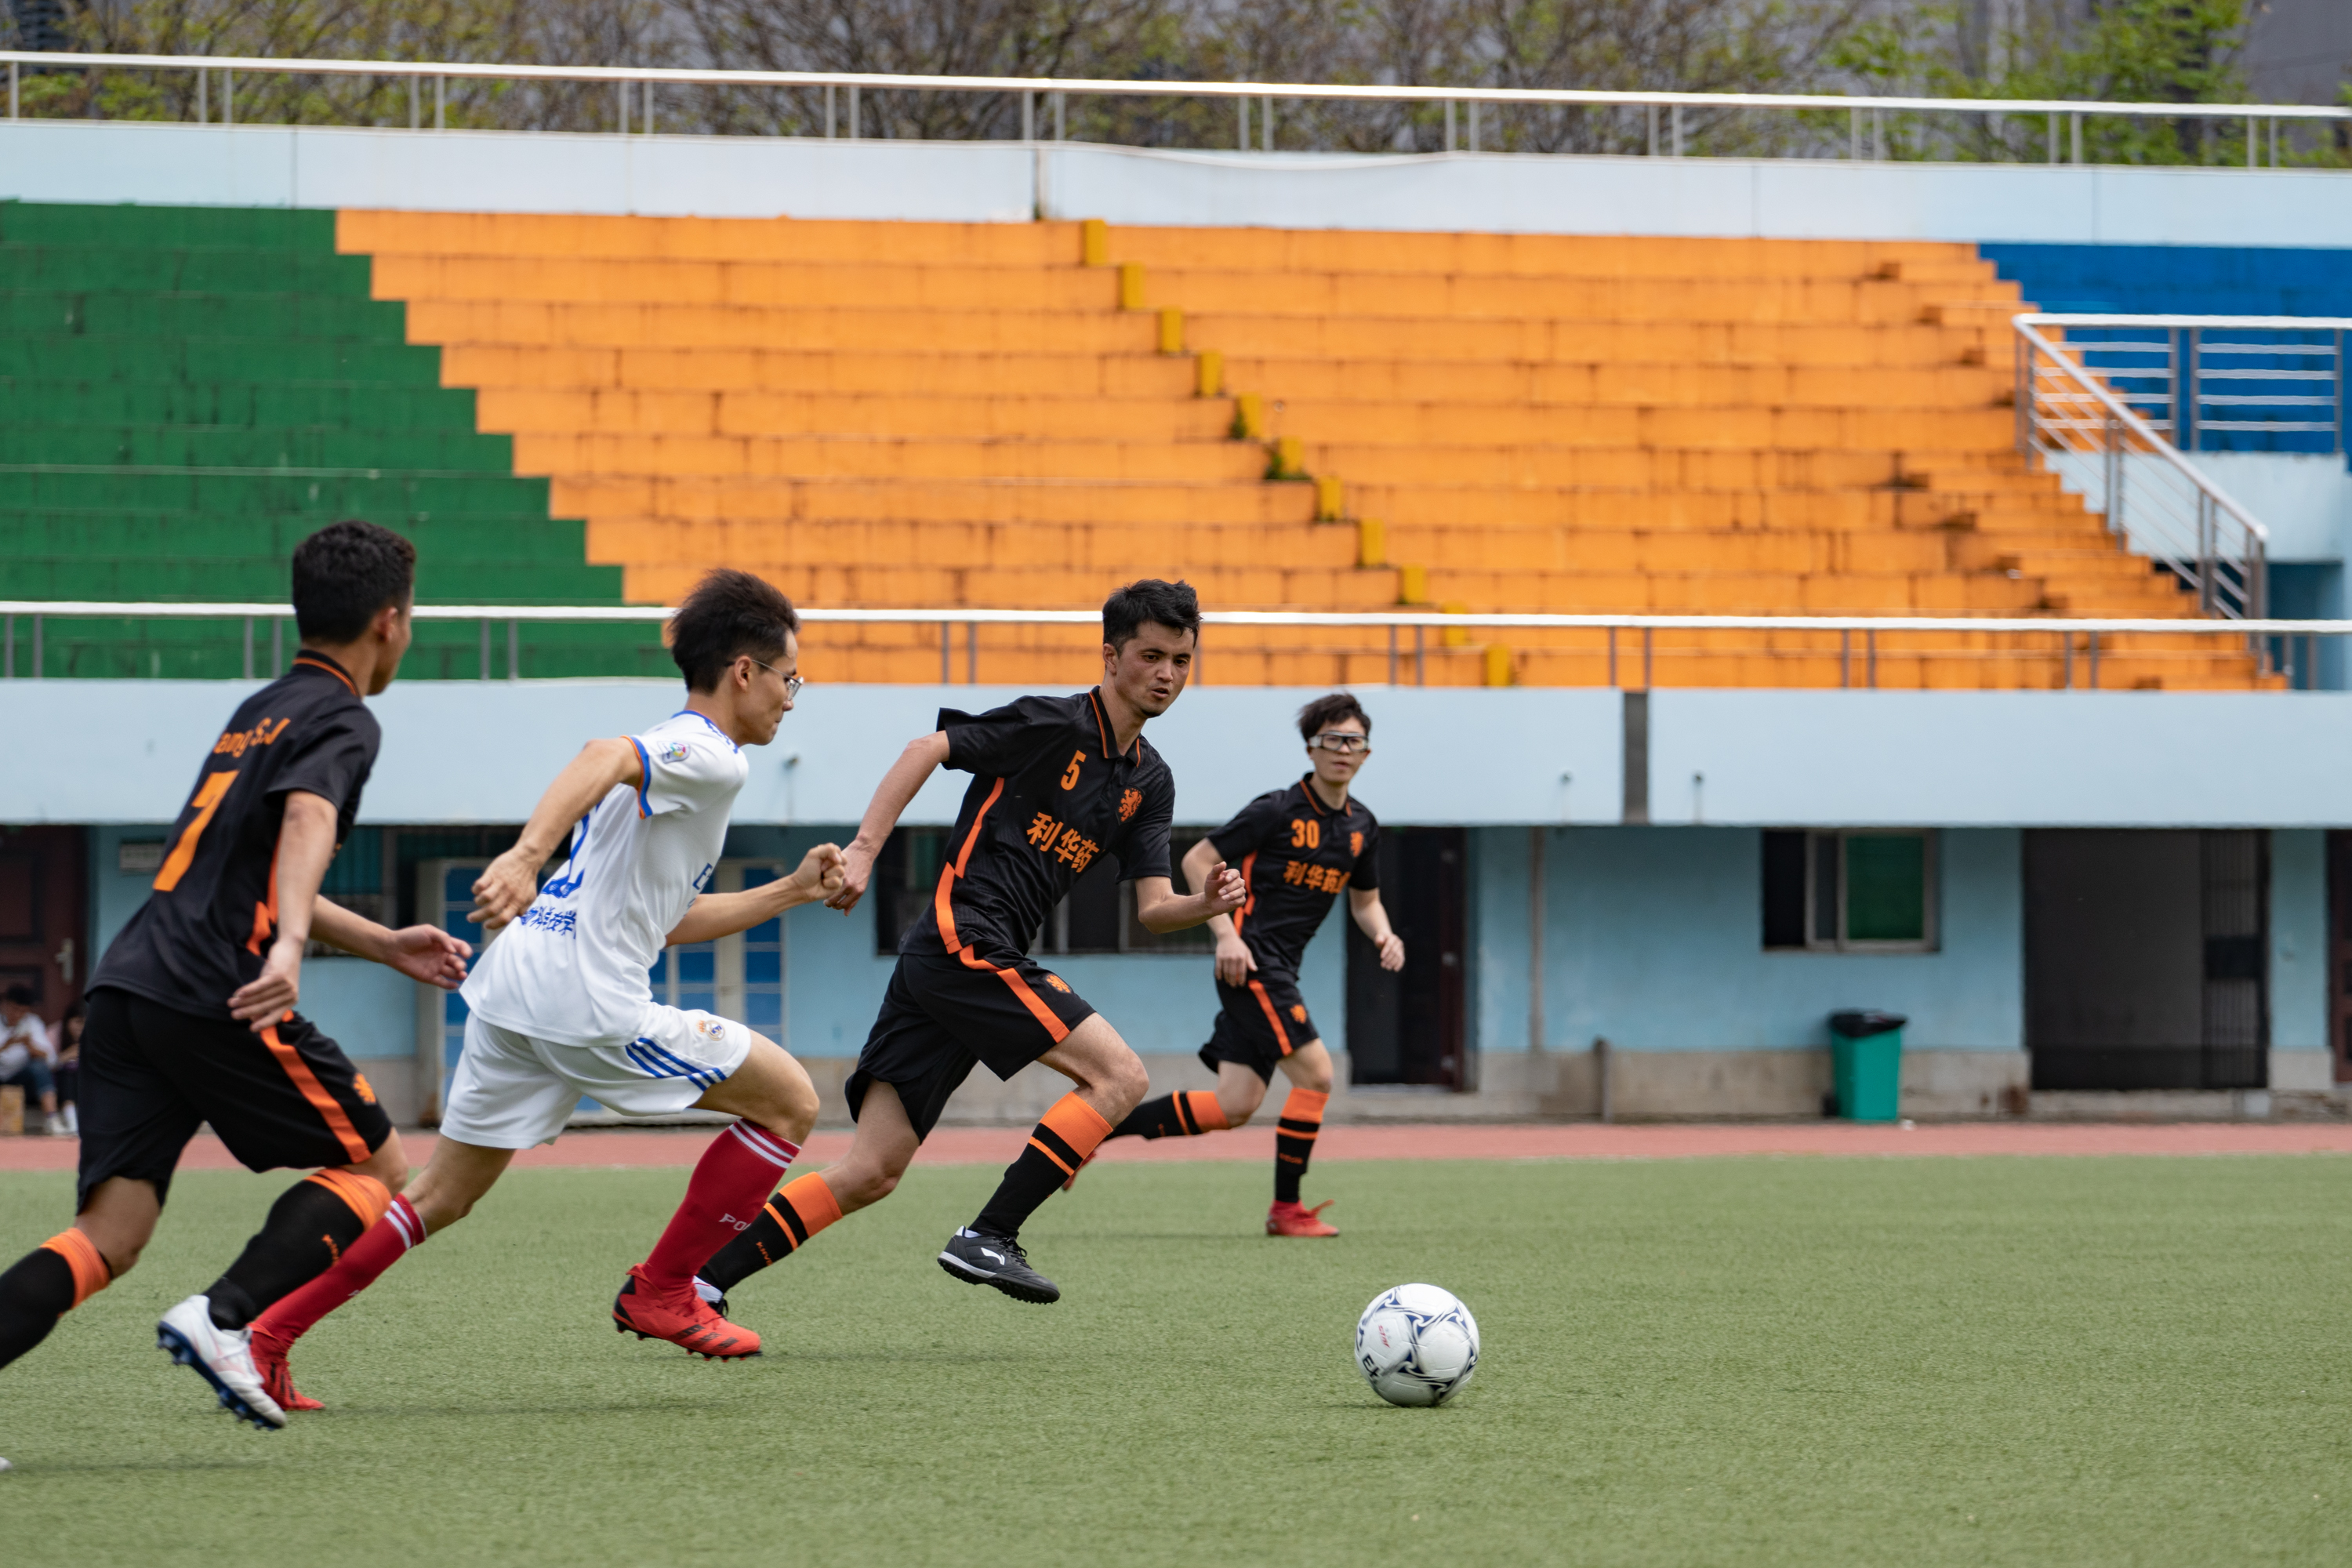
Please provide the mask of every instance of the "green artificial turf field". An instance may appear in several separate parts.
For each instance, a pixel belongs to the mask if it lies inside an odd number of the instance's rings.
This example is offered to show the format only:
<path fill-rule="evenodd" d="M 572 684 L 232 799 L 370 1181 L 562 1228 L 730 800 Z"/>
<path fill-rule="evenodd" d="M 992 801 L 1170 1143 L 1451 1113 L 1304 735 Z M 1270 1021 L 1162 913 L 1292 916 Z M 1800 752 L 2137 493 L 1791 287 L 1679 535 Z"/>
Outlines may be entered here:
<path fill-rule="evenodd" d="M 526 1171 L 304 1343 L 297 1378 L 331 1407 L 273 1436 L 236 1426 L 150 1344 L 158 1309 L 210 1279 L 283 1183 L 237 1174 L 184 1175 L 149 1260 L 0 1378 L 0 1562 L 47 1563 L 1266 1563 L 2339 1564 L 2352 1560 L 2352 1161 L 2326 1156 L 2179 1159 L 1757 1160 L 1625 1163 L 1326 1164 L 1310 1182 L 1349 1231 L 1330 1244 L 1253 1236 L 1265 1202 L 1260 1168 L 1214 1163 L 1098 1166 L 1033 1224 L 1028 1240 L 1066 1299 L 1041 1310 L 949 1280 L 930 1255 L 993 1184 L 992 1169 L 929 1170 L 737 1293 L 738 1318 L 769 1336 L 763 1361 L 715 1366 L 612 1332 L 604 1308 L 683 1184 L 678 1170 Z M 1448 1408 L 1399 1411 L 1375 1402 L 1348 1359 L 1354 1318 L 1377 1289 L 1412 1279 L 1453 1288 L 1480 1318 L 1486 1351 L 1475 1384 Z M 65 1177 L 0 1175 L 0 1250 L 10 1258 L 52 1231 L 70 1192 Z"/>

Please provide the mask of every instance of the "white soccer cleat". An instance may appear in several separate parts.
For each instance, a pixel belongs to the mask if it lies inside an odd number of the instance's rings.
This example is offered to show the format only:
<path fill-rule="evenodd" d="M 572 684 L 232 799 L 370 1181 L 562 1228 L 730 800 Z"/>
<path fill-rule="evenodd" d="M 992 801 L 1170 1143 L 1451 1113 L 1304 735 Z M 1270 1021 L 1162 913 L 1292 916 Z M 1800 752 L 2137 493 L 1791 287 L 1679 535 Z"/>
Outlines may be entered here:
<path fill-rule="evenodd" d="M 226 1331 L 215 1326 L 210 1317 L 208 1298 L 200 1294 L 187 1298 L 166 1312 L 157 1325 L 158 1345 L 178 1363 L 191 1367 L 214 1388 L 223 1407 L 263 1430 L 277 1430 L 287 1425 L 284 1411 L 267 1394 L 249 1351 L 249 1330 Z"/>

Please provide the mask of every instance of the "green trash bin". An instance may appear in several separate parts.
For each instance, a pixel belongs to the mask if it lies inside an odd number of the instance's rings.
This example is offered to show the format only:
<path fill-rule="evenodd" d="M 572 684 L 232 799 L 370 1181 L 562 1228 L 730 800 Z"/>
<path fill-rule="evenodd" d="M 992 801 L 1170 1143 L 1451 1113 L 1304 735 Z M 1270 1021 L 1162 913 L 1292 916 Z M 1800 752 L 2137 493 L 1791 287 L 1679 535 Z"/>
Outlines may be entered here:
<path fill-rule="evenodd" d="M 1831 1016 L 1833 1094 L 1837 1117 L 1861 1122 L 1893 1122 L 1898 1121 L 1902 1034 L 1906 1017 L 1877 1011 L 1844 1011 Z"/>

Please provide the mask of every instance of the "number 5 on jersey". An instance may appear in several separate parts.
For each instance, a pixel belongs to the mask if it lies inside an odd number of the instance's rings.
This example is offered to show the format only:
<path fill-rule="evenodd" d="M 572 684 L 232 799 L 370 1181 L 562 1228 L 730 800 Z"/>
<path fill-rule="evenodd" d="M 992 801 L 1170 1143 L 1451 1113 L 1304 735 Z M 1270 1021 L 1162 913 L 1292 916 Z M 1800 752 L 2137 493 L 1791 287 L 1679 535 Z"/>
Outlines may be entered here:
<path fill-rule="evenodd" d="M 1084 750 L 1080 749 L 1074 753 L 1067 769 L 1060 780 L 1060 787 L 1066 791 L 1073 789 L 1078 779 L 1085 755 Z"/>

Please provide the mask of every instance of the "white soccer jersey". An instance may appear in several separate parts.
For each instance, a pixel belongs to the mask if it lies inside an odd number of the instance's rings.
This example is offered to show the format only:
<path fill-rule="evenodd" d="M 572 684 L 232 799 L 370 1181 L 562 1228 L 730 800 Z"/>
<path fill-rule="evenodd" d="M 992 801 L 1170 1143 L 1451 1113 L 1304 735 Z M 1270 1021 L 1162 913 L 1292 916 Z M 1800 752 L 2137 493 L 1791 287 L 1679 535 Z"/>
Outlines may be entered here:
<path fill-rule="evenodd" d="M 688 710 L 629 739 L 640 753 L 642 787 L 616 786 L 574 827 L 566 858 L 527 910 L 488 943 L 461 990 L 470 1008 L 492 1025 L 539 1039 L 583 1046 L 625 1043 L 642 1035 L 653 1002 L 647 971 L 698 895 L 707 888 L 722 850 L 731 804 L 748 775 L 749 764 L 738 747 L 707 718 Z"/>

